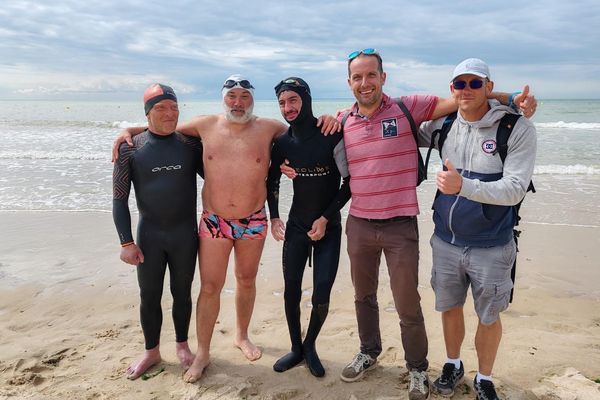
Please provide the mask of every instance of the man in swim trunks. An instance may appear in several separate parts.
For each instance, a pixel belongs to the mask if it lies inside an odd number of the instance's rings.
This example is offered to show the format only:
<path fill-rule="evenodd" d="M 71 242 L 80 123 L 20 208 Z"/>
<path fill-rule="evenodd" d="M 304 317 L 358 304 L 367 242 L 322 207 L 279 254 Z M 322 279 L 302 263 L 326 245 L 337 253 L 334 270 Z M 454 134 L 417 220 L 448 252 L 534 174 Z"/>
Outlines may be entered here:
<path fill-rule="evenodd" d="M 274 141 L 267 185 L 268 191 L 267 196 L 271 218 L 273 237 L 278 241 L 284 239 L 282 260 L 285 285 L 284 299 L 286 318 L 292 346 L 290 352 L 279 359 L 273 367 L 276 372 L 283 372 L 297 365 L 304 360 L 311 373 L 318 378 L 324 376 L 325 371 L 316 351 L 315 342 L 328 313 L 331 290 L 337 273 L 341 239 L 341 223 L 340 210 L 350 198 L 347 169 L 342 133 L 323 136 L 316 125 L 317 120 L 313 115 L 310 88 L 302 78 L 291 77 L 280 82 L 275 89 L 282 115 L 290 125 L 289 130 Z M 294 194 L 287 224 L 279 218 L 278 203 L 281 172 L 280 166 L 287 159 L 299 173 L 293 182 Z M 312 307 L 310 322 L 303 342 L 300 319 L 301 284 L 306 261 L 314 257 Z M 344 183 L 340 189 L 340 175 L 344 177 Z"/>
<path fill-rule="evenodd" d="M 252 361 L 261 357 L 262 351 L 248 338 L 248 329 L 254 305 L 256 293 L 255 283 L 259 262 L 267 231 L 267 220 L 263 210 L 266 197 L 265 181 L 268 173 L 271 146 L 274 138 L 286 131 L 287 127 L 280 121 L 253 116 L 254 88 L 248 80 L 239 75 L 232 75 L 223 83 L 222 92 L 225 113 L 216 115 L 198 116 L 188 122 L 178 125 L 177 130 L 184 134 L 201 138 L 204 150 L 205 181 L 202 191 L 203 214 L 200 225 L 200 247 L 199 256 L 201 287 L 196 310 L 196 323 L 198 350 L 194 362 L 183 378 L 187 382 L 196 382 L 210 362 L 210 343 L 220 308 L 220 294 L 224 285 L 229 258 L 232 250 L 235 254 L 236 299 L 236 330 L 234 344 L 241 349 L 246 358 Z M 324 131 L 333 131 L 339 129 L 339 123 L 330 117 L 322 121 Z M 125 135 L 139 133 L 143 128 L 128 128 L 116 142 L 126 140 Z"/>
<path fill-rule="evenodd" d="M 119 147 L 119 160 L 114 164 L 113 183 L 113 216 L 121 244 L 121 260 L 129 264 L 136 265 L 141 300 L 140 315 L 146 351 L 143 357 L 129 366 L 126 372 L 127 379 L 135 379 L 161 360 L 159 345 L 162 320 L 161 300 L 166 267 L 169 267 L 170 287 L 173 298 L 172 315 L 175 327 L 177 355 L 184 369 L 189 368 L 194 359 L 187 342 L 192 307 L 191 296 L 191 287 L 194 275 L 198 243 L 196 222 L 196 208 L 197 196 L 196 173 L 202 175 L 202 148 L 199 140 L 185 136 L 175 131 L 179 114 L 176 95 L 171 87 L 155 83 L 144 92 L 145 111 L 148 119 L 148 129 L 134 138 L 133 147 L 125 144 Z M 139 215 L 137 243 L 133 240 L 128 200 L 132 182 L 135 190 Z"/>

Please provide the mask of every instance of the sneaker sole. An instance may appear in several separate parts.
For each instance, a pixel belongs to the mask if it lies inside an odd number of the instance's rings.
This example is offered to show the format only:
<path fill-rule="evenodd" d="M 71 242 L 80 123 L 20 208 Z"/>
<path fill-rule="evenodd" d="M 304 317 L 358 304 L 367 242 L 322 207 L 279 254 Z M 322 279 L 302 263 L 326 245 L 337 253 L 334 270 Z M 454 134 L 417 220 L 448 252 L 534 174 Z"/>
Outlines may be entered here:
<path fill-rule="evenodd" d="M 373 364 L 359 373 L 355 377 L 351 378 L 344 377 L 341 373 L 340 378 L 340 379 L 345 382 L 349 383 L 354 382 L 359 380 L 364 376 L 365 372 L 366 372 L 372 369 L 377 365 L 377 361 L 376 360 Z"/>

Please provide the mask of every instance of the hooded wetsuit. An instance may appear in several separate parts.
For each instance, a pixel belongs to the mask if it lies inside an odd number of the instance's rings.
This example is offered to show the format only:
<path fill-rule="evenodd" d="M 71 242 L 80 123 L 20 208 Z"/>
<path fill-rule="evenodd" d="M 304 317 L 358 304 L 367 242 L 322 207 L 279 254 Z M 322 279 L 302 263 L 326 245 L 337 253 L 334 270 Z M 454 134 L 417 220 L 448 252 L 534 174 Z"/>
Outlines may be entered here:
<path fill-rule="evenodd" d="M 267 197 L 271 219 L 279 218 L 278 201 L 281 172 L 279 166 L 286 158 L 298 174 L 293 181 L 293 199 L 285 231 L 285 240 L 283 246 L 283 271 L 285 283 L 285 310 L 293 351 L 273 365 L 275 370 L 281 372 L 294 366 L 305 357 L 311 373 L 319 377 L 325 373 L 321 365 L 311 361 L 310 357 L 316 357 L 314 343 L 328 312 L 330 294 L 338 268 L 341 238 L 340 210 L 350 198 L 350 194 L 342 133 L 324 136 L 316 125 L 317 121 L 312 112 L 310 92 L 305 82 L 298 78 L 294 78 L 303 86 L 287 86 L 277 91 L 277 95 L 286 90 L 292 90 L 299 94 L 302 100 L 302 106 L 297 118 L 291 121 L 289 130 L 275 141 L 272 151 L 267 187 Z M 301 284 L 306 262 L 313 252 L 313 279 L 312 312 L 304 343 L 301 337 L 300 316 Z M 317 241 L 311 241 L 307 234 L 312 228 L 313 222 L 322 216 L 328 219 L 325 236 Z M 340 189 L 340 168 L 343 172 L 344 182 Z M 338 155 L 339 169 L 333 154 Z"/>
<path fill-rule="evenodd" d="M 198 246 L 196 215 L 197 188 L 196 174 L 202 175 L 202 147 L 200 141 L 175 132 L 166 136 L 156 135 L 148 130 L 133 138 L 134 146 L 123 143 L 119 150 L 119 157 L 114 166 L 113 181 L 113 216 L 121 244 L 126 244 L 133 241 L 128 200 L 131 186 L 133 182 L 139 214 L 137 230 L 137 244 L 144 255 L 144 261 L 136 267 L 141 299 L 140 314 L 146 349 L 154 348 L 159 344 L 162 316 L 161 301 L 165 271 L 168 263 L 170 274 L 170 288 L 173 298 L 172 314 L 174 322 L 177 342 L 186 342 L 192 308 L 191 297 L 191 286 L 193 279 Z"/>

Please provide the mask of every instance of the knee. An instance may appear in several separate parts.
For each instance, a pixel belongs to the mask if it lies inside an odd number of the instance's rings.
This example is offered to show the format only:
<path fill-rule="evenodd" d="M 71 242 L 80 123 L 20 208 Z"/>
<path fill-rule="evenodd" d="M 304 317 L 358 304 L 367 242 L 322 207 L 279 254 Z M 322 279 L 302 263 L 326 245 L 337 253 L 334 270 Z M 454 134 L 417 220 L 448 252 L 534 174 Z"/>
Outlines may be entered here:
<path fill-rule="evenodd" d="M 252 274 L 236 274 L 236 278 L 237 286 L 242 289 L 255 289 L 256 275 Z"/>
<path fill-rule="evenodd" d="M 210 296 L 219 296 L 225 283 L 223 282 L 206 279 L 201 281 L 200 295 L 205 296 L 203 295 Z"/>

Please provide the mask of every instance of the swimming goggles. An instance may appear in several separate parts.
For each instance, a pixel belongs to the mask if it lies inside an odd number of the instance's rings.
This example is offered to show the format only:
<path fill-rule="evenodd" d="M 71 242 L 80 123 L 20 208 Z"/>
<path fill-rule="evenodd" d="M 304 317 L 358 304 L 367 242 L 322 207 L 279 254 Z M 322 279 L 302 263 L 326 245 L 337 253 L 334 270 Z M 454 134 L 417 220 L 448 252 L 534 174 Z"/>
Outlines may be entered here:
<path fill-rule="evenodd" d="M 367 49 L 353 51 L 349 54 L 348 55 L 348 60 L 352 60 L 362 54 L 369 55 L 374 55 L 378 54 L 377 50 L 373 48 L 365 48 Z"/>
<path fill-rule="evenodd" d="M 300 81 L 296 79 L 292 78 L 288 78 L 288 79 L 283 80 L 275 86 L 275 93 L 279 93 L 281 89 L 285 86 L 291 86 L 301 88 L 310 94 L 310 90 Z"/>
<path fill-rule="evenodd" d="M 246 79 L 237 81 L 229 79 L 224 82 L 223 87 L 224 88 L 230 89 L 235 87 L 238 86 L 244 89 L 254 89 L 254 88 L 251 83 L 247 80 Z"/>
<path fill-rule="evenodd" d="M 464 90 L 468 84 L 471 89 L 475 90 L 479 89 L 483 86 L 484 82 L 483 80 L 479 79 L 473 79 L 467 83 L 466 81 L 462 80 L 456 80 L 452 82 L 453 88 L 456 90 Z"/>

